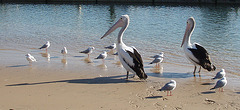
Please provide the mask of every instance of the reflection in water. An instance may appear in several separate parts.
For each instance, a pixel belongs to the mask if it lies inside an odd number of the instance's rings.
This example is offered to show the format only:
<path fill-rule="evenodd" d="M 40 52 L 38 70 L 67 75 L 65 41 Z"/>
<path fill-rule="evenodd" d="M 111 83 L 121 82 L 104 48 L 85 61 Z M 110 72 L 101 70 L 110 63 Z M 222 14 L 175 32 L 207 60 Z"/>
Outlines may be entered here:
<path fill-rule="evenodd" d="M 93 63 L 93 61 L 88 57 L 84 59 L 84 62 L 87 63 Z"/>
<path fill-rule="evenodd" d="M 107 65 L 103 64 L 99 64 L 101 65 L 96 66 L 102 68 L 106 70 L 107 70 Z"/>
<path fill-rule="evenodd" d="M 114 5 L 112 3 L 109 8 L 110 16 L 110 22 L 113 23 L 116 18 Z"/>
<path fill-rule="evenodd" d="M 62 60 L 61 58 L 61 64 L 62 62 L 65 66 L 67 63 L 67 59 L 63 58 Z"/>
<path fill-rule="evenodd" d="M 155 66 L 151 69 L 149 70 L 152 71 L 154 73 L 162 74 L 163 72 L 163 67 L 160 63 L 160 66 L 157 65 Z"/>
<path fill-rule="evenodd" d="M 123 67 L 120 61 L 115 62 L 117 63 L 112 63 L 115 64 L 119 67 Z"/>
<path fill-rule="evenodd" d="M 48 53 L 39 53 L 43 56 L 41 57 L 45 57 L 49 63 L 50 61 L 50 54 Z"/>

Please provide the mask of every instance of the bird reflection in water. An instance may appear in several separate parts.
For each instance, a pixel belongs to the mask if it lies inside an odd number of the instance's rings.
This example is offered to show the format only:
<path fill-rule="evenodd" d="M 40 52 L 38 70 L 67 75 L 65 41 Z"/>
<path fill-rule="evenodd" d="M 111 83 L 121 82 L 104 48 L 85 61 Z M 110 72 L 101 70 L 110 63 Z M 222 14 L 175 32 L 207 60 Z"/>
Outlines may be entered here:
<path fill-rule="evenodd" d="M 154 73 L 162 74 L 163 72 L 163 67 L 160 63 L 160 66 L 157 65 L 152 68 L 151 71 Z"/>
<path fill-rule="evenodd" d="M 45 57 L 49 63 L 50 61 L 50 54 L 46 52 L 47 53 L 40 53 L 42 57 Z"/>
<path fill-rule="evenodd" d="M 84 62 L 87 63 L 92 63 L 93 61 L 88 57 L 84 59 Z"/>

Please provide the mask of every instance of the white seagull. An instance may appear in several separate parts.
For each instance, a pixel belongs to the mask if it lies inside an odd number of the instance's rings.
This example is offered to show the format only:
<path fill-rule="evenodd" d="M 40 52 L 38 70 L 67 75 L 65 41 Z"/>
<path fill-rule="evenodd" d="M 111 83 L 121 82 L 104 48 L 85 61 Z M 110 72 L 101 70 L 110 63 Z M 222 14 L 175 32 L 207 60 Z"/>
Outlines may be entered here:
<path fill-rule="evenodd" d="M 176 81 L 175 80 L 171 80 L 171 81 L 167 83 L 160 89 L 158 90 L 161 91 L 167 91 L 167 95 L 167 96 L 171 96 L 172 96 L 172 92 L 170 91 L 173 91 L 176 87 Z M 170 93 L 170 95 L 168 93 L 169 91 Z"/>
<path fill-rule="evenodd" d="M 112 50 L 116 48 L 116 43 L 114 43 L 111 45 L 104 48 L 108 49 L 112 49 Z"/>
<path fill-rule="evenodd" d="M 152 58 L 156 58 L 162 56 L 163 57 L 164 52 L 160 52 L 159 54 L 149 57 Z"/>
<path fill-rule="evenodd" d="M 95 48 L 93 47 L 89 47 L 89 48 L 85 50 L 80 52 L 81 53 L 88 54 L 88 58 L 89 56 L 93 51 Z"/>
<path fill-rule="evenodd" d="M 163 54 L 165 53 L 162 52 L 159 54 L 152 57 L 155 58 L 151 63 L 148 64 L 151 64 L 156 63 L 156 67 L 157 65 L 158 67 L 163 60 L 163 56 L 164 58 Z"/>
<path fill-rule="evenodd" d="M 123 43 L 122 38 L 123 34 L 127 28 L 130 20 L 128 15 L 122 15 L 120 19 L 102 36 L 101 39 L 105 37 L 118 28 L 121 27 L 121 30 L 119 32 L 117 42 L 117 48 L 118 54 L 120 61 L 125 69 L 127 70 L 127 75 L 126 79 L 128 79 L 129 72 L 133 72 L 131 73 L 137 74 L 140 79 L 147 79 L 147 76 L 144 71 L 142 58 L 141 56 L 135 47 L 132 46 L 132 47 L 127 46 Z"/>
<path fill-rule="evenodd" d="M 28 54 L 25 55 L 27 60 L 28 60 L 31 65 L 32 62 L 36 62 L 37 61 L 32 55 L 28 53 Z"/>
<path fill-rule="evenodd" d="M 96 58 L 94 59 L 102 59 L 104 64 L 104 60 L 107 56 L 107 52 L 105 51 L 102 53 Z"/>
<path fill-rule="evenodd" d="M 222 70 L 218 72 L 214 78 L 211 79 L 220 79 L 226 76 L 224 75 L 226 74 L 224 69 L 220 69 Z"/>
<path fill-rule="evenodd" d="M 193 73 L 195 77 L 195 74 L 197 66 L 201 66 L 199 68 L 199 75 L 200 77 L 200 73 L 201 67 L 208 70 L 209 71 L 214 71 L 216 68 L 211 62 L 210 56 L 208 52 L 207 52 L 205 48 L 203 48 L 200 44 L 196 43 L 191 44 L 190 40 L 192 32 L 194 31 L 195 25 L 195 21 L 193 17 L 190 17 L 187 21 L 186 31 L 185 32 L 181 46 L 182 47 L 183 47 L 184 52 L 187 58 L 190 62 L 194 64 L 195 68 Z"/>
<path fill-rule="evenodd" d="M 67 50 L 66 47 L 63 47 L 63 49 L 61 51 L 62 54 L 65 55 L 67 54 Z"/>
<path fill-rule="evenodd" d="M 51 47 L 50 46 L 50 42 L 48 40 L 43 46 L 38 49 L 41 49 L 46 48 L 46 50 L 47 52 L 47 48 Z"/>
<path fill-rule="evenodd" d="M 216 89 L 219 88 L 219 92 L 221 87 L 222 89 L 221 91 L 223 92 L 223 88 L 227 83 L 226 77 L 223 77 L 223 78 L 217 81 L 216 85 L 212 88 L 210 90 Z"/>

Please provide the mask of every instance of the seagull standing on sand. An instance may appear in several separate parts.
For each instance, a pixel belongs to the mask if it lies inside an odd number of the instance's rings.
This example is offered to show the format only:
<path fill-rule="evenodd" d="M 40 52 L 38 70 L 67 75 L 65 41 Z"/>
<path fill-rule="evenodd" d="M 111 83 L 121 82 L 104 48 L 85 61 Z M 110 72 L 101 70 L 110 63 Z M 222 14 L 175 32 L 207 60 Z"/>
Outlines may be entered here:
<path fill-rule="evenodd" d="M 183 47 L 184 52 L 187 58 L 190 62 L 194 64 L 194 71 L 193 73 L 195 77 L 195 74 L 197 66 L 200 66 L 198 72 L 200 77 L 201 66 L 209 71 L 214 71 L 216 68 L 211 62 L 210 56 L 206 49 L 200 45 L 201 44 L 195 43 L 191 44 L 190 40 L 192 33 L 194 30 L 196 24 L 194 19 L 195 18 L 191 17 L 187 20 L 187 24 L 185 32 L 181 46 L 182 47 Z"/>
<path fill-rule="evenodd" d="M 93 47 L 89 47 L 89 48 L 85 50 L 80 52 L 81 53 L 88 54 L 88 59 L 91 53 L 92 53 L 95 48 Z"/>
<path fill-rule="evenodd" d="M 102 59 L 102 60 L 104 64 L 104 60 L 107 56 L 107 52 L 105 51 L 102 53 L 96 58 L 94 59 Z"/>
<path fill-rule="evenodd" d="M 167 83 L 160 89 L 158 90 L 161 91 L 167 91 L 167 96 L 171 96 L 172 96 L 172 92 L 171 91 L 173 91 L 176 87 L 176 81 L 175 80 L 171 80 L 171 81 Z M 168 93 L 170 90 L 170 95 Z"/>
<path fill-rule="evenodd" d="M 111 45 L 104 48 L 108 49 L 112 49 L 112 50 L 116 48 L 116 43 L 114 43 Z"/>
<path fill-rule="evenodd" d="M 159 67 L 161 62 L 163 61 L 163 54 L 165 53 L 162 52 L 158 55 L 153 56 L 153 58 L 156 58 L 150 63 L 149 64 L 157 63 L 156 64 L 156 66 Z"/>
<path fill-rule="evenodd" d="M 213 80 L 216 79 L 220 79 L 226 76 L 224 75 L 226 74 L 224 69 L 220 69 L 222 70 L 218 72 L 214 78 L 212 78 Z"/>
<path fill-rule="evenodd" d="M 222 90 L 221 91 L 223 92 L 223 88 L 227 83 L 226 77 L 223 77 L 223 78 L 217 81 L 216 85 L 212 88 L 210 90 L 216 89 L 219 88 L 219 92 L 221 87 Z"/>
<path fill-rule="evenodd" d="M 119 59 L 123 66 L 127 71 L 127 75 L 126 79 L 128 79 L 129 72 L 131 72 L 135 74 L 133 75 L 137 74 L 140 79 L 147 79 L 147 76 L 144 71 L 142 58 L 141 56 L 135 47 L 132 46 L 132 47 L 127 46 L 123 43 L 122 38 L 123 34 L 127 28 L 130 20 L 128 15 L 122 15 L 120 19 L 102 36 L 101 39 L 105 37 L 118 28 L 121 27 L 121 30 L 119 32 L 117 42 L 117 48 Z"/>
<path fill-rule="evenodd" d="M 28 53 L 28 54 L 25 55 L 27 60 L 28 60 L 31 65 L 32 62 L 36 62 L 37 61 L 32 55 Z"/>
<path fill-rule="evenodd" d="M 64 48 L 61 50 L 61 53 L 65 56 L 67 54 L 67 50 L 66 47 L 62 47 Z"/>
<path fill-rule="evenodd" d="M 41 49 L 46 48 L 46 52 L 47 52 L 47 48 L 51 47 L 50 46 L 50 42 L 48 40 L 43 46 L 38 49 Z"/>

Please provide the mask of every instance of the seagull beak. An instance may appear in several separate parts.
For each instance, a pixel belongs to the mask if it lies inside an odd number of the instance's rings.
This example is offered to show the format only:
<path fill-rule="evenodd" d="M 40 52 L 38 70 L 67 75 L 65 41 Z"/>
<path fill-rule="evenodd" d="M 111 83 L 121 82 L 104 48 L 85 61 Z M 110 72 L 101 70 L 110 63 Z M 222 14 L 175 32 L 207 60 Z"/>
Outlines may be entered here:
<path fill-rule="evenodd" d="M 119 27 L 123 27 L 123 23 L 122 19 L 120 19 L 106 32 L 101 38 L 101 39 L 105 37 L 111 33 Z"/>

